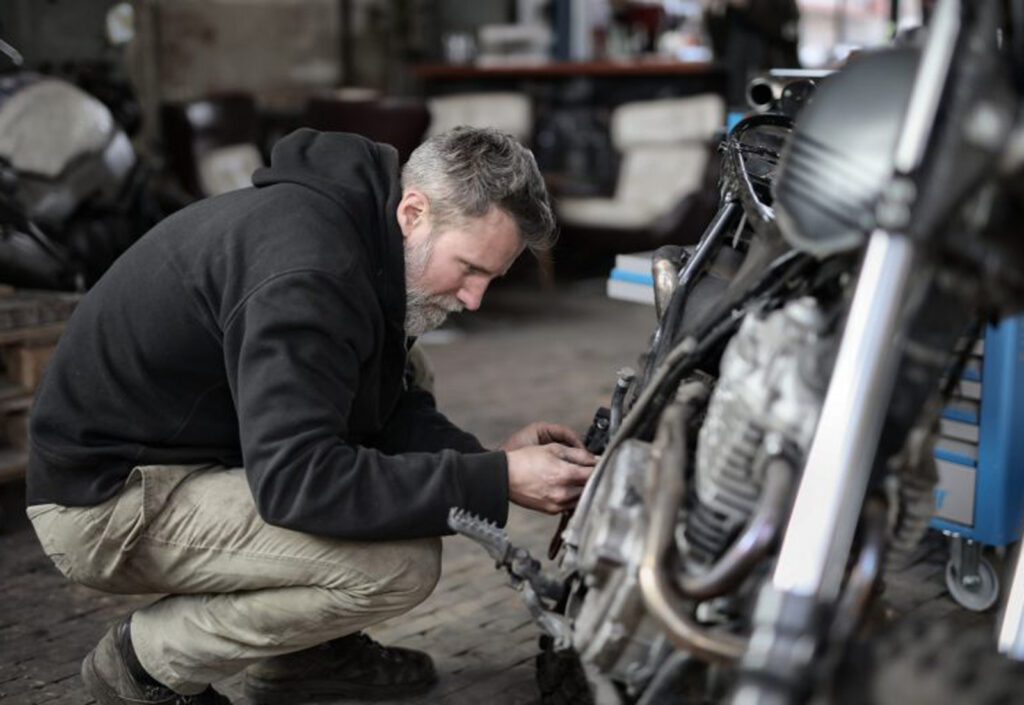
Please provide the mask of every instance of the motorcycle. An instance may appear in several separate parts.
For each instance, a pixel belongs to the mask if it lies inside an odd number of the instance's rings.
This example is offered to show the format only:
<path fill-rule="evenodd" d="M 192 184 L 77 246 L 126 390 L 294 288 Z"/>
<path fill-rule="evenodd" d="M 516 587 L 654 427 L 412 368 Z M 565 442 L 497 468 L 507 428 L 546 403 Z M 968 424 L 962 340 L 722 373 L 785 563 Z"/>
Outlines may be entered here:
<path fill-rule="evenodd" d="M 136 115 L 122 89 L 113 92 L 116 104 L 111 107 L 67 80 L 23 69 L 20 53 L 0 39 L 0 283 L 27 288 L 82 291 L 89 287 L 130 244 L 159 220 L 185 204 L 187 200 L 157 183 L 156 174 L 136 153 L 125 129 L 116 119 L 112 107 L 121 117 Z M 97 89 L 105 83 L 95 71 L 83 73 Z"/>
<path fill-rule="evenodd" d="M 597 416 L 586 443 L 602 457 L 553 548 L 554 569 L 544 567 L 497 528 L 453 507 L 448 525 L 483 545 L 512 578 L 544 634 L 537 679 L 544 703 L 731 703 L 735 705 L 866 702 L 887 705 L 1021 702 L 1024 674 L 1018 664 L 998 654 L 989 634 L 953 632 L 950 623 L 895 623 L 875 637 L 885 570 L 904 561 L 927 532 L 937 474 L 932 452 L 939 415 L 982 325 L 1024 310 L 1024 240 L 1017 231 L 1024 197 L 1024 130 L 1020 109 L 1024 77 L 1024 2 L 940 0 L 923 42 L 863 53 L 834 75 L 751 86 L 763 110 L 738 123 L 723 146 L 722 206 L 693 251 L 663 247 L 652 261 L 658 325 L 637 373 L 621 372 L 607 413 Z M 1024 659 L 1024 560 L 1017 567 L 998 639 L 1002 652 Z"/>

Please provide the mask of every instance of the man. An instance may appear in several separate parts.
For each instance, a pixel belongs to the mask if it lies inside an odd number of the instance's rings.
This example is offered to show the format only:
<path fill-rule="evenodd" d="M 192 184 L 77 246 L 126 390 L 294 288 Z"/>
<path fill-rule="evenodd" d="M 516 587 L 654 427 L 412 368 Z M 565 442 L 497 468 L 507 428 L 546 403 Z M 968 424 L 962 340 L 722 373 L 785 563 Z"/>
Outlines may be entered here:
<path fill-rule="evenodd" d="M 595 462 L 569 428 L 533 423 L 490 452 L 436 411 L 433 398 L 403 376 L 409 339 L 441 324 L 450 311 L 477 308 L 490 281 L 505 272 L 524 248 L 548 246 L 554 225 L 545 189 L 531 154 L 502 132 L 461 128 L 431 139 L 414 152 L 399 178 L 396 151 L 353 135 L 299 130 L 275 145 L 270 166 L 254 173 L 254 187 L 200 202 L 164 220 L 121 257 L 81 302 L 62 337 L 37 396 L 31 423 L 32 450 L 28 478 L 28 513 L 46 552 L 69 579 L 111 592 L 169 594 L 114 626 L 83 661 L 82 678 L 100 705 L 131 703 L 225 703 L 208 684 L 246 668 L 246 691 L 256 702 L 297 702 L 322 696 L 383 697 L 421 692 L 437 680 L 428 655 L 378 645 L 358 630 L 409 610 L 430 594 L 439 576 L 440 537 L 451 505 L 503 523 L 509 501 L 551 513 L 572 506 Z"/>

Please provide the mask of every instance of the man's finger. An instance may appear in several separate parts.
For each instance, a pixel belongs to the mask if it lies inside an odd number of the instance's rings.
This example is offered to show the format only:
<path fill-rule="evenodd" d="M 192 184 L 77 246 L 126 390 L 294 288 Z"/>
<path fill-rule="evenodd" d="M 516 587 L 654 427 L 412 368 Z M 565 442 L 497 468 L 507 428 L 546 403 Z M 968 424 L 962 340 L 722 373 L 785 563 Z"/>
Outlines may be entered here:
<path fill-rule="evenodd" d="M 542 441 L 555 442 L 560 442 L 573 447 L 583 448 L 583 442 L 574 430 L 564 425 L 549 423 L 541 423 L 538 429 L 538 436 Z"/>
<path fill-rule="evenodd" d="M 579 435 L 572 429 L 566 426 L 558 424 L 550 424 L 549 428 L 553 438 L 568 445 L 579 448 L 584 448 L 583 442 Z"/>
<path fill-rule="evenodd" d="M 592 454 L 588 451 L 582 448 L 562 446 L 557 456 L 568 462 L 586 466 L 591 466 L 595 465 L 597 461 L 597 457 Z"/>
<path fill-rule="evenodd" d="M 586 466 L 574 463 L 564 462 L 561 467 L 563 471 L 560 478 L 569 486 L 582 486 L 587 482 L 594 469 L 592 466 Z"/>

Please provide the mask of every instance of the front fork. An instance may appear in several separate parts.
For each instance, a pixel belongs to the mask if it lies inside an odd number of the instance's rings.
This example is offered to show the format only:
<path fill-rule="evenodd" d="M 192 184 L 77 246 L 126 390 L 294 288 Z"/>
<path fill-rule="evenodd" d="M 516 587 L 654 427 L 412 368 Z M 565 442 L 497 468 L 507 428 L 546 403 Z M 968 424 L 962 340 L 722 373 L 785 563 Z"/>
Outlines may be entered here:
<path fill-rule="evenodd" d="M 906 237 L 890 234 L 910 227 L 917 190 L 910 176 L 922 167 L 961 33 L 962 0 L 940 0 L 933 16 L 893 156 L 894 182 L 877 206 L 878 221 L 891 230 L 879 229 L 871 235 L 832 375 L 771 582 L 762 589 L 754 615 L 754 629 L 741 663 L 741 677 L 732 697 L 732 705 L 781 705 L 803 701 L 812 680 L 811 668 L 839 590 L 889 404 L 902 345 L 900 315 L 908 294 L 916 247 Z"/>
<path fill-rule="evenodd" d="M 906 300 L 915 258 L 914 245 L 906 238 L 878 230 L 870 238 L 834 368 L 771 582 L 762 589 L 754 615 L 754 630 L 741 663 L 742 676 L 732 698 L 732 705 L 777 705 L 801 701 L 811 680 L 810 669 L 827 623 L 827 615 L 837 599 L 893 387 L 901 345 L 901 311 Z"/>

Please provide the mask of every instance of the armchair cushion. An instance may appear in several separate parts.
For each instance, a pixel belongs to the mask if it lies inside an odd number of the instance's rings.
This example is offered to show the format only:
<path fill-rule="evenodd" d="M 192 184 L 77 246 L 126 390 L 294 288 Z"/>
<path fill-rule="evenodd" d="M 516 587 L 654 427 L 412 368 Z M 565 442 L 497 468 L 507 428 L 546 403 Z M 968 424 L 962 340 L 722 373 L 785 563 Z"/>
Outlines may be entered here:
<path fill-rule="evenodd" d="M 475 127 L 492 127 L 508 132 L 524 143 L 530 142 L 533 125 L 532 105 L 528 96 L 523 93 L 513 92 L 486 92 L 482 93 L 467 93 L 429 98 L 428 105 L 431 116 L 431 123 L 427 135 L 428 137 L 461 125 L 467 125 Z"/>
<path fill-rule="evenodd" d="M 613 198 L 562 198 L 556 204 L 560 221 L 571 226 L 625 229 L 648 229 L 675 208 L 681 201 L 701 188 L 710 155 L 711 138 L 724 121 L 724 103 L 717 95 L 702 95 L 693 97 L 623 104 L 614 110 L 611 126 L 613 144 L 623 153 L 616 188 Z"/>

